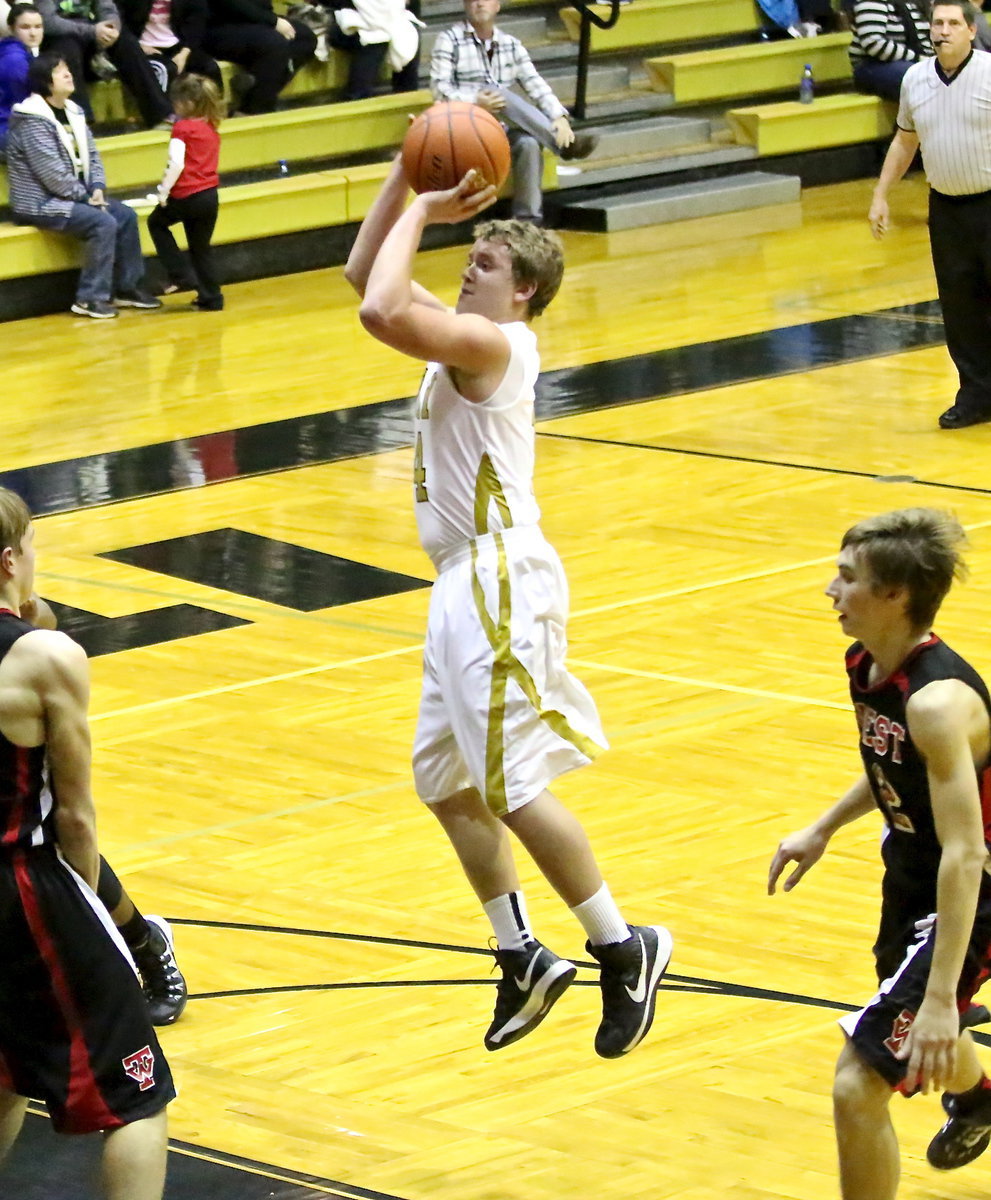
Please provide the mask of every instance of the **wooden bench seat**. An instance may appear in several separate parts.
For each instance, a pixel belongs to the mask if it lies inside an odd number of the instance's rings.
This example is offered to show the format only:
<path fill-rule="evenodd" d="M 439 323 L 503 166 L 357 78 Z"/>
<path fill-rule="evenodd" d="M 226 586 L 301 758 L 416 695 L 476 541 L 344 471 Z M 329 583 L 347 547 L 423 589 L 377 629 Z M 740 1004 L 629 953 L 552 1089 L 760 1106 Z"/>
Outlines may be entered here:
<path fill-rule="evenodd" d="M 876 97 L 851 93 L 843 93 L 818 97 L 809 105 L 790 101 L 733 109 L 726 114 L 737 143 L 755 147 L 761 157 L 853 144 L 889 138 L 894 130 L 897 104 Z"/>
<path fill-rule="evenodd" d="M 590 47 L 593 52 L 604 52 L 751 32 L 756 32 L 761 26 L 754 0 L 708 0 L 701 5 L 691 0 L 637 0 L 632 4 L 624 6 L 618 21 L 612 28 L 603 30 L 592 24 Z M 577 41 L 580 35 L 581 14 L 576 8 L 564 7 L 559 14 L 570 37 Z M 596 10 L 603 18 L 609 14 L 609 5 L 597 5 Z"/>
<path fill-rule="evenodd" d="M 796 95 L 804 64 L 811 64 L 816 81 L 821 84 L 846 81 L 852 78 L 848 52 L 851 36 L 848 31 L 811 38 L 735 46 L 645 59 L 645 66 L 654 90 L 672 94 L 677 103 L 693 103 L 762 95 L 793 89 Z"/>

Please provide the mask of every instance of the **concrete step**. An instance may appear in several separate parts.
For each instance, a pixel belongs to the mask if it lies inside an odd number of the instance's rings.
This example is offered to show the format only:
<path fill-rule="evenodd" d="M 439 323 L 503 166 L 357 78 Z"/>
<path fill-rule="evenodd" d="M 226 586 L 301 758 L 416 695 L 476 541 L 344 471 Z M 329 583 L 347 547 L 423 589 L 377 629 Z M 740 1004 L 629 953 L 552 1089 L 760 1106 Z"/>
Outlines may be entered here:
<path fill-rule="evenodd" d="M 674 147 L 665 151 L 601 160 L 591 158 L 582 162 L 558 164 L 558 191 L 566 191 L 610 184 L 632 179 L 644 179 L 730 164 L 750 162 L 757 158 L 756 150 L 749 147 L 719 145 L 709 142 Z"/>
<path fill-rule="evenodd" d="M 598 136 L 598 144 L 590 157 L 579 164 L 584 167 L 599 163 L 603 160 L 637 156 L 647 156 L 676 147 L 704 143 L 710 140 L 711 122 L 703 117 L 650 117 L 635 119 L 608 125 L 585 125 L 584 131 Z"/>
<path fill-rule="evenodd" d="M 774 205 L 795 203 L 800 199 L 800 178 L 754 171 L 742 174 L 665 187 L 655 187 L 647 190 L 564 205 L 562 209 L 563 223 L 571 227 L 608 232 Z"/>
<path fill-rule="evenodd" d="M 587 78 L 587 96 L 590 100 L 598 97 L 613 96 L 626 93 L 630 86 L 630 71 L 628 65 L 621 63 L 602 64 L 590 63 Z M 572 50 L 571 60 L 566 67 L 553 67 L 541 71 L 543 76 L 554 92 L 566 106 L 574 102 L 576 86 L 576 66 Z"/>

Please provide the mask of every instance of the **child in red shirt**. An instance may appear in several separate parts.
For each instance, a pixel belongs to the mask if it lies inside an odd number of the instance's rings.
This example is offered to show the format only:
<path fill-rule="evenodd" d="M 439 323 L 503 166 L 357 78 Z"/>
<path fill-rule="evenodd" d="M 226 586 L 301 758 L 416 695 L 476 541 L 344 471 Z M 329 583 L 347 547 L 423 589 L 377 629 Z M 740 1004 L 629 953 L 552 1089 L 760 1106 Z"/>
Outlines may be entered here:
<path fill-rule="evenodd" d="M 225 112 L 220 92 L 210 79 L 196 74 L 184 74 L 177 78 L 169 91 L 177 119 L 173 127 L 168 152 L 168 163 L 158 191 L 158 205 L 148 217 L 148 230 L 169 278 L 166 295 L 194 287 L 197 293 L 193 306 L 201 310 L 215 311 L 224 308 L 224 300 L 213 270 L 211 241 L 218 214 L 218 166 L 220 141 L 218 128 Z M 189 250 L 188 260 L 178 246 L 170 227 L 181 222 L 185 231 Z"/>

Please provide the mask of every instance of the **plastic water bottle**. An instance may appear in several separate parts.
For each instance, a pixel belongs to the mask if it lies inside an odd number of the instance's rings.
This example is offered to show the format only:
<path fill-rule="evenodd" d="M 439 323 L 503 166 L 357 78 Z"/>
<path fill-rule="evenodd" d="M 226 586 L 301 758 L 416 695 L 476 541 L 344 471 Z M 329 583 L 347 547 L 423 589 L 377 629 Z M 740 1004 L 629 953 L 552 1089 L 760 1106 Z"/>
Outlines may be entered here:
<path fill-rule="evenodd" d="M 287 160 L 283 159 L 278 161 L 278 172 L 280 177 L 289 176 L 289 168 Z"/>
<path fill-rule="evenodd" d="M 815 86 L 812 68 L 810 64 L 805 64 L 799 84 L 799 102 L 805 104 L 811 104 L 814 99 L 814 92 Z"/>

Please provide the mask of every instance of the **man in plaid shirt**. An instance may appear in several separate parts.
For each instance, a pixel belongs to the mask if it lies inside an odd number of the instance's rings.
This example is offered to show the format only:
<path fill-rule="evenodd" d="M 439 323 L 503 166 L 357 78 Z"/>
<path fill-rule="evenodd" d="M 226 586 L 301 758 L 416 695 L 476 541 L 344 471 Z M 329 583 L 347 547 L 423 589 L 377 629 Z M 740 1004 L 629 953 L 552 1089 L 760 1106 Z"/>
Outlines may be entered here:
<path fill-rule="evenodd" d="M 513 217 L 540 223 L 542 218 L 542 145 L 565 159 L 587 158 L 598 140 L 589 134 L 574 134 L 564 107 L 535 68 L 520 40 L 495 28 L 495 19 L 500 10 L 499 0 L 464 0 L 465 20 L 438 35 L 431 61 L 430 86 L 436 100 L 465 101 L 478 104 L 506 124 L 512 152 L 514 189 Z M 516 83 L 532 103 L 509 89 Z"/>

